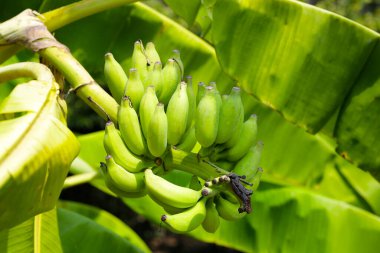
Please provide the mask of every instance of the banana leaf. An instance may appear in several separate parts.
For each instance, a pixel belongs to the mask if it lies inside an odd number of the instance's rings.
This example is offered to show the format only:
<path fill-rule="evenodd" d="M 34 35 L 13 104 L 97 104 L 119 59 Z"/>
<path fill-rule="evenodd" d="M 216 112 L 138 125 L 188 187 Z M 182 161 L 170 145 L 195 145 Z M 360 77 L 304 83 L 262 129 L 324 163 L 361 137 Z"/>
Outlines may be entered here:
<path fill-rule="evenodd" d="M 372 113 L 379 110 L 379 105 L 376 100 L 378 93 L 379 73 L 376 68 L 379 64 L 379 34 L 369 29 L 342 17 L 296 1 L 263 0 L 249 1 L 230 1 L 220 0 L 214 5 L 212 33 L 213 41 L 221 65 L 224 71 L 239 81 L 240 85 L 249 93 L 256 97 L 262 102 L 280 113 L 284 118 L 313 133 L 319 132 L 339 111 L 334 134 L 337 138 L 338 145 L 337 150 L 342 156 L 375 175 L 380 168 L 380 161 L 377 155 L 380 149 L 379 119 Z M 239 18 L 239 25 L 233 22 Z"/>
<path fill-rule="evenodd" d="M 79 144 L 75 137 L 66 126 L 65 118 L 66 112 L 65 103 L 59 96 L 57 83 L 51 82 L 46 82 L 34 80 L 17 85 L 6 99 L 0 103 L 0 140 L 1 144 L 0 151 L 0 230 L 9 228 L 26 220 L 40 213 L 51 209 L 55 206 L 70 165 L 72 161 L 79 152 Z"/>
<path fill-rule="evenodd" d="M 0 252 L 8 253 L 13 252 L 21 253 L 28 252 L 55 252 L 59 253 L 62 252 L 61 242 L 59 232 L 57 218 L 57 210 L 55 208 L 50 211 L 42 213 L 33 217 L 22 223 L 9 229 L 3 230 L 0 233 Z"/>
<path fill-rule="evenodd" d="M 103 252 L 112 249 L 119 249 L 120 252 L 143 252 L 147 253 L 151 252 L 143 240 L 129 227 L 125 223 L 109 213 L 96 207 L 76 202 L 68 201 L 58 201 L 59 222 L 63 248 L 65 252 L 72 252 L 76 251 L 85 252 Z M 90 231 L 83 236 L 83 230 Z M 81 246 L 77 247 L 79 243 Z"/>

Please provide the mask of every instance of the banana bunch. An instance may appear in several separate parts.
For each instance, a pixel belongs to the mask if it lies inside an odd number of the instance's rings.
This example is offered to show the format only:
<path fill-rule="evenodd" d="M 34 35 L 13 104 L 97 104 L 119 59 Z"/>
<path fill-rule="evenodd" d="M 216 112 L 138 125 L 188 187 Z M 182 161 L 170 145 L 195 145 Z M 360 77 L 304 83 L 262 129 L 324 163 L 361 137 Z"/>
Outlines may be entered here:
<path fill-rule="evenodd" d="M 251 196 L 259 184 L 262 171 L 259 165 L 263 143 L 257 140 L 257 116 L 252 114 L 246 121 L 239 87 L 235 87 L 227 94 L 221 95 L 215 82 L 194 84 L 190 76 L 184 77 L 184 67 L 178 50 L 173 51 L 170 58 L 163 64 L 154 44 L 150 42 L 145 45 L 140 41 L 135 41 L 131 61 L 131 67 L 127 73 L 110 52 L 106 54 L 104 69 L 105 79 L 113 96 L 119 103 L 117 122 L 108 121 L 105 126 L 104 145 L 107 155 L 104 162 L 100 163 L 106 186 L 115 194 L 122 197 L 141 197 L 147 195 L 164 209 L 166 213 L 160 219 L 169 229 L 181 233 L 187 232 L 201 226 L 208 232 L 213 233 L 219 228 L 220 218 L 230 221 L 239 219 L 251 212 Z M 164 177 L 174 170 L 180 170 L 193 174 L 187 186 L 177 185 Z"/>

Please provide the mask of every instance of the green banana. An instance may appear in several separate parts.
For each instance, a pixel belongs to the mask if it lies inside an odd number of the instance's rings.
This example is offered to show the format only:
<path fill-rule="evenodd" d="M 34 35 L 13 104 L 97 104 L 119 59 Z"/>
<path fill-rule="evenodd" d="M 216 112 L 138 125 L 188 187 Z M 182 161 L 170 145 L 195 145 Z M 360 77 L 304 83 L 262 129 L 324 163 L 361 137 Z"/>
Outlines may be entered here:
<path fill-rule="evenodd" d="M 166 150 L 167 145 L 168 129 L 168 122 L 167 117 L 164 110 L 164 104 L 158 103 L 152 116 L 150 120 L 149 127 L 147 130 L 147 140 L 148 148 L 151 154 L 156 157 L 161 157 Z"/>
<path fill-rule="evenodd" d="M 147 76 L 144 82 L 143 82 L 145 87 L 151 85 L 155 86 L 155 90 L 157 95 L 157 97 L 159 97 L 162 89 L 163 84 L 162 71 L 162 66 L 161 62 L 155 62 L 152 70 L 148 72 Z"/>
<path fill-rule="evenodd" d="M 209 198 L 206 204 L 206 215 L 204 220 L 202 224 L 202 226 L 204 229 L 206 231 L 210 233 L 214 233 L 218 228 L 220 224 L 220 220 L 218 212 L 216 209 L 214 202 L 213 204 L 213 199 Z"/>
<path fill-rule="evenodd" d="M 256 172 L 252 177 L 251 179 L 250 177 L 250 181 L 252 184 L 253 185 L 249 188 L 253 191 L 256 191 L 259 185 L 260 181 L 263 171 L 263 170 L 260 166 L 256 171 Z"/>
<path fill-rule="evenodd" d="M 158 200 L 166 205 L 178 208 L 187 208 L 193 206 L 197 203 L 199 199 L 202 195 L 202 191 L 196 191 L 186 187 L 182 187 L 172 183 L 163 178 L 159 176 L 155 175 L 151 169 L 145 169 L 145 181 L 148 193 L 152 198 Z"/>
<path fill-rule="evenodd" d="M 118 120 L 120 131 L 124 141 L 129 149 L 136 155 L 143 155 L 147 154 L 146 143 L 143 134 L 141 130 L 140 124 L 137 113 L 133 107 L 131 100 L 127 95 L 122 98 L 121 104 L 119 108 L 118 115 Z"/>
<path fill-rule="evenodd" d="M 177 89 L 172 96 L 169 102 L 166 113 L 168 122 L 168 143 L 172 145 L 178 144 L 186 131 L 189 112 L 189 102 L 187 94 L 187 85 L 185 82 L 181 82 Z"/>
<path fill-rule="evenodd" d="M 145 54 L 145 49 L 144 51 L 143 43 L 140 41 L 136 41 L 134 44 L 134 49 L 132 55 L 132 68 L 134 68 L 138 69 L 139 77 L 140 75 L 140 80 L 144 83 L 148 73 L 147 67 L 148 61 L 147 63 L 147 58 Z"/>
<path fill-rule="evenodd" d="M 126 83 L 124 94 L 125 96 L 129 96 L 136 111 L 137 112 L 139 111 L 139 107 L 141 99 L 144 93 L 144 87 L 140 79 L 140 77 L 137 68 L 133 68 L 129 70 L 129 78 L 127 82 Z"/>
<path fill-rule="evenodd" d="M 217 211 L 219 215 L 219 216 L 228 221 L 233 221 L 241 218 L 245 216 L 246 214 L 245 212 L 241 213 L 239 213 L 240 204 L 238 203 L 233 203 L 219 195 L 214 198 L 214 199 Z"/>
<path fill-rule="evenodd" d="M 260 160 L 263 146 L 263 144 L 260 140 L 257 144 L 252 146 L 249 150 L 236 164 L 232 172 L 238 175 L 245 175 L 246 177 L 245 181 L 251 182 L 256 172 L 259 165 Z"/>
<path fill-rule="evenodd" d="M 106 166 L 101 166 L 103 173 L 105 177 L 105 182 L 108 188 L 116 194 L 122 197 L 141 197 L 147 194 L 145 185 L 144 176 L 144 172 L 134 173 L 129 172 L 115 162 L 111 155 L 107 155 L 106 160 Z"/>
<path fill-rule="evenodd" d="M 193 88 L 193 92 L 195 99 L 198 92 L 198 85 L 193 85 L 193 81 L 192 76 L 188 75 L 187 77 L 186 75 L 186 83 Z"/>
<path fill-rule="evenodd" d="M 106 82 L 110 90 L 112 95 L 115 99 L 116 101 L 120 102 L 122 97 L 124 93 L 125 86 L 128 80 L 127 76 L 120 64 L 116 61 L 112 54 L 113 53 L 107 53 L 106 55 L 105 53 L 105 58 L 104 73 Z"/>
<path fill-rule="evenodd" d="M 223 96 L 222 104 L 220 112 L 220 122 L 223 124 L 219 124 L 218 133 L 216 139 L 216 143 L 220 144 L 227 142 L 235 131 L 238 125 L 244 123 L 238 121 L 242 119 L 241 114 L 244 115 L 244 110 L 242 102 L 240 95 L 240 88 L 234 86 L 229 96 Z"/>
<path fill-rule="evenodd" d="M 193 206 L 180 213 L 172 215 L 162 215 L 161 220 L 173 230 L 180 233 L 188 232 L 193 230 L 202 224 L 206 216 L 206 208 L 205 203 L 207 200 L 207 198 L 203 198 Z"/>
<path fill-rule="evenodd" d="M 187 128 L 189 128 L 192 124 L 196 110 L 196 104 L 197 106 L 195 93 L 192 81 L 192 77 L 190 76 L 188 76 L 186 77 L 187 81 L 187 95 L 189 104 L 189 108 L 187 124 Z"/>
<path fill-rule="evenodd" d="M 103 141 L 105 149 L 107 153 L 113 156 L 115 162 L 130 172 L 135 173 L 139 172 L 146 168 L 151 167 L 155 165 L 153 161 L 147 161 L 139 158 L 130 152 L 124 143 L 120 133 L 115 127 L 113 122 L 110 121 L 106 123 L 104 139 Z"/>
<path fill-rule="evenodd" d="M 158 199 L 152 196 L 148 196 L 159 205 L 169 214 L 175 214 L 183 212 L 183 211 L 187 209 L 185 208 L 179 208 L 168 205 L 164 203 Z"/>
<path fill-rule="evenodd" d="M 145 91 L 140 103 L 139 114 L 142 128 L 144 136 L 147 137 L 147 131 L 149 127 L 150 120 L 155 110 L 157 103 L 158 105 L 158 100 L 155 91 L 155 87 L 153 86 L 148 86 Z"/>
<path fill-rule="evenodd" d="M 207 85 L 205 94 L 198 104 L 195 120 L 195 132 L 197 140 L 201 145 L 203 147 L 210 147 L 215 141 L 218 132 L 219 118 L 219 113 L 220 107 L 217 96 L 218 95 L 213 87 Z"/>
<path fill-rule="evenodd" d="M 216 97 L 218 104 L 219 108 L 219 112 L 220 114 L 220 109 L 222 105 L 222 98 L 220 93 L 218 89 L 217 90 L 216 82 L 210 82 L 210 86 L 214 88 L 215 97 Z"/>
<path fill-rule="evenodd" d="M 162 71 L 162 79 L 163 83 L 161 92 L 159 97 L 159 101 L 160 101 L 166 105 L 168 105 L 170 99 L 172 95 L 175 91 L 177 87 L 181 80 L 181 75 L 180 70 L 178 65 L 175 61 L 174 59 L 169 59 L 164 67 Z"/>
<path fill-rule="evenodd" d="M 180 142 L 176 147 L 178 149 L 189 152 L 193 149 L 197 142 L 197 140 L 195 136 L 195 130 L 194 126 L 191 126 L 185 133 L 182 138 Z"/>
<path fill-rule="evenodd" d="M 219 145 L 216 149 L 216 153 L 220 153 L 222 151 L 232 147 L 235 146 L 238 141 L 239 141 L 240 137 L 244 124 L 244 114 L 241 114 L 238 121 L 237 120 L 237 124 L 235 132 L 234 132 L 229 140 L 223 144 Z"/>
<path fill-rule="evenodd" d="M 180 71 L 180 76 L 182 80 L 184 73 L 184 66 L 182 61 L 180 57 L 180 51 L 178 50 L 174 50 L 173 49 L 172 54 L 170 58 L 174 59 L 177 64 L 178 64 Z"/>
<path fill-rule="evenodd" d="M 256 142 L 257 134 L 257 116 L 253 114 L 250 117 L 243 125 L 240 136 L 238 140 L 233 147 L 230 148 L 222 152 L 219 156 L 221 157 L 225 157 L 230 161 L 237 161 L 243 157 L 248 151 L 251 146 Z"/>
<path fill-rule="evenodd" d="M 206 87 L 205 83 L 203 82 L 199 82 L 198 85 L 197 93 L 195 94 L 197 94 L 196 97 L 196 104 L 198 105 L 200 101 L 203 97 L 205 95 Z"/>
<path fill-rule="evenodd" d="M 148 71 L 152 70 L 155 62 L 161 62 L 160 57 L 157 51 L 156 50 L 155 46 L 153 42 L 148 42 L 145 48 L 145 54 L 147 58 L 149 66 L 148 67 Z"/>

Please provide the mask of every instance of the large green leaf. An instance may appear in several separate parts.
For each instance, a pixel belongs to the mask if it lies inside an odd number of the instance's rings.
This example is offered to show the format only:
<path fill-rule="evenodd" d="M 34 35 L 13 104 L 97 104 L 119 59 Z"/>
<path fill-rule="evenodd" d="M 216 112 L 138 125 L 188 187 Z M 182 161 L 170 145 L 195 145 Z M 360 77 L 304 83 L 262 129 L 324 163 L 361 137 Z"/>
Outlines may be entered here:
<path fill-rule="evenodd" d="M 265 0 L 247 1 L 227 1 L 221 0 L 214 6 L 213 39 L 221 65 L 229 73 L 238 79 L 244 89 L 283 114 L 285 118 L 302 126 L 313 132 L 318 132 L 328 120 L 332 113 L 338 109 L 358 76 L 379 37 L 376 33 L 344 18 L 311 6 L 294 1 Z M 238 17 L 239 25 L 234 22 Z"/>
<path fill-rule="evenodd" d="M 60 201 L 58 205 L 59 207 L 75 212 L 88 218 L 100 225 L 111 231 L 115 233 L 127 241 L 132 245 L 138 248 L 143 252 L 151 252 L 148 247 L 142 239 L 128 226 L 124 222 L 120 220 L 116 217 L 109 213 L 96 207 L 76 202 L 68 201 Z"/>
<path fill-rule="evenodd" d="M 173 0 L 165 0 L 165 1 L 171 8 L 175 13 L 184 18 L 188 25 L 192 25 L 197 15 L 197 13 L 202 1 L 201 0 L 185 1 L 185 2 Z"/>
<path fill-rule="evenodd" d="M 59 235 L 57 219 L 57 212 L 55 208 L 53 210 L 40 214 L 10 229 L 2 230 L 0 233 L 0 252 L 9 253 L 13 252 L 22 253 L 36 252 L 37 253 L 62 252 L 61 243 Z"/>
<path fill-rule="evenodd" d="M 300 189 L 285 188 L 281 189 L 271 190 L 258 192 L 253 203 L 254 207 L 253 213 L 238 222 L 223 222 L 220 229 L 213 236 L 198 229 L 191 233 L 195 237 L 206 241 L 219 243 L 228 246 L 247 252 L 319 252 L 375 252 L 379 245 L 378 239 L 380 235 L 380 218 L 341 202 L 325 198 Z"/>
<path fill-rule="evenodd" d="M 73 252 L 96 252 L 100 253 L 105 252 L 129 252 L 133 253 L 138 252 L 145 252 L 132 244 L 131 242 L 125 238 L 92 220 L 92 219 L 73 211 L 63 208 L 59 208 L 58 211 L 59 233 L 61 238 L 63 251 L 68 253 Z"/>
<path fill-rule="evenodd" d="M 313 133 L 317 132 L 332 118 L 345 102 L 346 104 L 337 122 L 338 151 L 362 168 L 372 171 L 379 171 L 380 161 L 377 155 L 380 149 L 378 120 L 374 113 L 380 109 L 377 102 L 379 73 L 376 68 L 379 64 L 379 34 L 342 17 L 296 1 L 265 0 L 249 1 L 229 1 L 221 0 L 214 6 L 213 39 L 219 60 L 224 70 L 239 81 L 242 87 L 261 101 L 279 112 L 288 120 L 295 123 Z M 347 97 L 352 88 L 353 91 L 347 101 Z M 240 24 L 233 22 L 238 19 Z"/>
<path fill-rule="evenodd" d="M 380 180 L 380 158 L 378 154 L 380 153 L 380 147 L 379 143 L 380 137 L 380 122 L 378 114 L 380 110 L 380 73 L 379 69 L 380 61 L 380 40 L 378 40 L 376 46 L 357 80 L 356 84 L 347 100 L 345 105 L 340 114 L 337 124 L 336 133 L 338 144 L 338 152 L 342 153 L 347 158 L 360 167 L 370 171 Z"/>
<path fill-rule="evenodd" d="M 11 93 L 0 105 L 0 140 L 1 144 L 0 153 L 0 230 L 9 228 L 37 214 L 53 208 L 58 198 L 70 164 L 79 151 L 79 145 L 75 137 L 65 125 L 65 103 L 58 95 L 58 85 L 54 82 L 33 80 L 16 86 Z"/>

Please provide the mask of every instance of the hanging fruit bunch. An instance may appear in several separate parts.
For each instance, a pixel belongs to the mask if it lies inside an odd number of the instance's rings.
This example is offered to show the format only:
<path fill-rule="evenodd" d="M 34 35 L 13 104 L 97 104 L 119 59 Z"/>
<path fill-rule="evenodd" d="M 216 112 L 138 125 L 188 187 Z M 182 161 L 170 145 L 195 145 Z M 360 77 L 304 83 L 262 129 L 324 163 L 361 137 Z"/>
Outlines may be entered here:
<path fill-rule="evenodd" d="M 258 166 L 263 144 L 256 141 L 257 129 L 257 118 L 254 114 L 244 121 L 244 111 L 239 87 L 234 87 L 229 94 L 221 96 L 214 81 L 207 86 L 203 82 L 193 86 L 191 76 L 183 80 L 184 67 L 178 50 L 174 50 L 169 60 L 163 65 L 153 43 L 150 42 L 144 47 L 141 41 L 136 41 L 132 56 L 132 67 L 127 75 L 111 53 L 105 54 L 105 79 L 114 98 L 120 102 L 117 122 L 108 121 L 105 127 L 104 146 L 107 153 L 106 161 L 101 166 L 106 185 L 116 194 L 122 197 L 141 197 L 147 195 L 168 212 L 160 218 L 171 230 L 178 232 L 188 232 L 202 225 L 205 230 L 212 233 L 217 230 L 220 222 L 219 217 L 230 221 L 242 218 L 251 211 L 251 195 L 257 189 L 262 171 Z M 180 170 L 192 175 L 187 187 L 181 186 L 167 180 L 162 176 L 175 170 Z"/>

